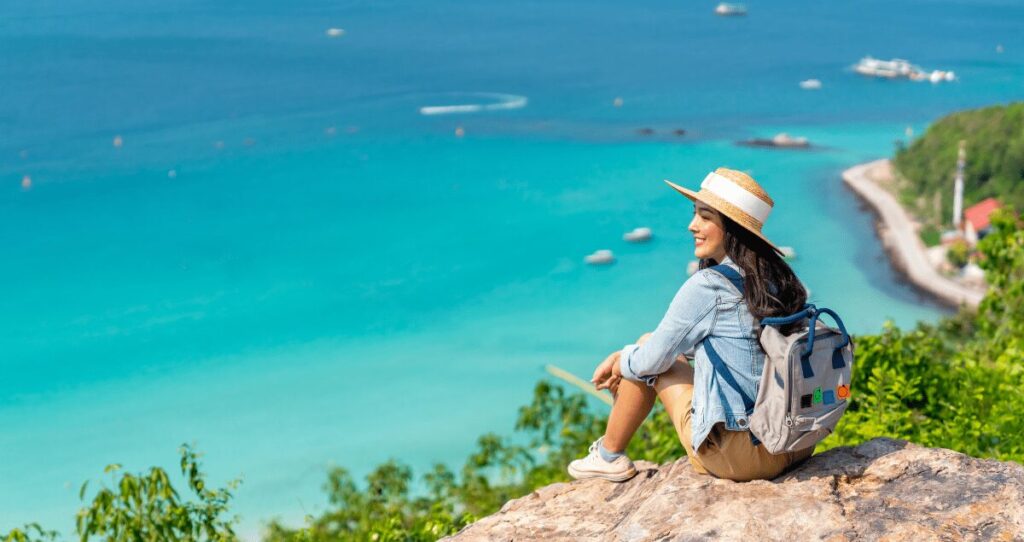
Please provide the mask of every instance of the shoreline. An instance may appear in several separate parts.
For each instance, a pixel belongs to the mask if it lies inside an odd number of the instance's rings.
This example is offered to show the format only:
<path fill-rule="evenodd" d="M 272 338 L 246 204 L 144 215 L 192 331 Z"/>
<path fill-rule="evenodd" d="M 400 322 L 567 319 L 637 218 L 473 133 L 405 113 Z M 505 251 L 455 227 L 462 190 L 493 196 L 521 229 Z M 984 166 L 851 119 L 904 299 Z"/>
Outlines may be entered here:
<path fill-rule="evenodd" d="M 850 167 L 842 172 L 842 178 L 846 186 L 852 190 L 857 197 L 869 206 L 875 216 L 876 232 L 894 268 L 914 286 L 944 304 L 956 308 L 964 305 L 975 310 L 983 297 L 985 292 L 969 288 L 939 274 L 929 262 L 924 245 L 921 241 L 914 226 L 914 221 L 893 195 L 876 183 L 871 174 L 881 168 L 890 166 L 889 159 L 881 159 Z"/>

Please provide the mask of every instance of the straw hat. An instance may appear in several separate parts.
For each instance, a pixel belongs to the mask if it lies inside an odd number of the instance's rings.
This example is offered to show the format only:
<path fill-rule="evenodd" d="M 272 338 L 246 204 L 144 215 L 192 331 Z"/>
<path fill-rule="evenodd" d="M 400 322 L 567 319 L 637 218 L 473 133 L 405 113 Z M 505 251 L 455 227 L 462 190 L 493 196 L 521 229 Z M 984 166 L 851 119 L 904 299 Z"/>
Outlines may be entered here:
<path fill-rule="evenodd" d="M 703 202 L 762 239 L 777 252 L 781 254 L 781 250 L 768 240 L 762 232 L 762 228 L 774 205 L 773 201 L 759 184 L 747 174 L 736 170 L 720 167 L 705 177 L 698 192 L 694 192 L 666 180 L 667 184 L 691 200 Z"/>

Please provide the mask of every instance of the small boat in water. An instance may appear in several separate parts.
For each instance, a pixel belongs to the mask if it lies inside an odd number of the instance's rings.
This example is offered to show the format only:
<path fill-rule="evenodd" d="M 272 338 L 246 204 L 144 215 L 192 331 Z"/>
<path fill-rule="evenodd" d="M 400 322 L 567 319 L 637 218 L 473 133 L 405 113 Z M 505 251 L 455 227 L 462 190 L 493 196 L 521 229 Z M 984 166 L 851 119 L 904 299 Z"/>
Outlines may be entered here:
<path fill-rule="evenodd" d="M 715 14 L 721 16 L 743 16 L 747 14 L 747 8 L 742 4 L 737 4 L 722 2 L 715 7 Z"/>
<path fill-rule="evenodd" d="M 817 79 L 808 79 L 800 82 L 799 84 L 800 88 L 808 90 L 816 90 L 821 89 L 822 85 L 821 81 Z"/>
<path fill-rule="evenodd" d="M 890 60 L 881 60 L 868 56 L 861 59 L 854 67 L 854 71 L 862 75 L 871 77 L 892 79 L 901 78 L 912 78 L 914 74 L 923 73 L 923 70 L 917 66 L 912 64 L 907 60 L 895 58 Z"/>
<path fill-rule="evenodd" d="M 779 249 L 784 259 L 791 260 L 796 258 L 796 251 L 793 247 L 787 246 L 780 246 Z"/>
<path fill-rule="evenodd" d="M 613 263 L 615 260 L 614 256 L 611 250 L 601 249 L 585 257 L 584 259 L 587 264 L 594 265 L 607 265 Z"/>
<path fill-rule="evenodd" d="M 749 146 L 755 146 L 781 148 L 809 148 L 810 144 L 806 137 L 794 137 L 784 133 L 780 133 L 770 138 L 755 138 L 739 142 L 739 144 Z"/>
<path fill-rule="evenodd" d="M 955 80 L 955 73 L 952 71 L 937 70 L 933 70 L 929 76 L 929 81 L 933 83 L 937 83 L 945 81 L 947 82 Z"/>
<path fill-rule="evenodd" d="M 629 232 L 626 233 L 622 236 L 624 241 L 637 243 L 649 241 L 652 237 L 651 229 L 647 227 L 638 227 Z"/>
<path fill-rule="evenodd" d="M 955 75 L 953 71 L 937 70 L 927 71 L 916 65 L 902 59 L 881 60 L 868 56 L 861 59 L 854 67 L 854 71 L 862 75 L 879 78 L 894 79 L 900 78 L 915 81 L 929 81 L 933 83 L 955 81 Z"/>

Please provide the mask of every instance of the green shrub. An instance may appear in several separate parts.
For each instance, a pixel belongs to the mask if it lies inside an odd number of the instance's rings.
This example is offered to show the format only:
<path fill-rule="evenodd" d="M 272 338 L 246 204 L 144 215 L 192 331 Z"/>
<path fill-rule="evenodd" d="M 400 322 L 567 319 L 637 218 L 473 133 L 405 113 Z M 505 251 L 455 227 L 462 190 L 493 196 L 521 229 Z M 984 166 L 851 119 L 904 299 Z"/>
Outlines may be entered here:
<path fill-rule="evenodd" d="M 104 470 L 111 475 L 111 487 L 104 486 L 97 491 L 89 505 L 78 512 L 76 530 L 82 542 L 95 538 L 116 542 L 181 541 L 185 542 L 202 541 L 227 542 L 237 540 L 232 527 L 233 519 L 225 519 L 233 490 L 239 481 L 230 482 L 227 488 L 211 489 L 206 486 L 205 476 L 200 470 L 197 454 L 188 446 L 181 446 L 180 469 L 197 501 L 183 501 L 172 485 L 165 470 L 154 466 L 145 474 L 124 473 L 117 479 L 121 466 L 114 464 Z M 80 497 L 84 499 L 88 488 L 88 481 L 81 488 Z"/>
<path fill-rule="evenodd" d="M 965 240 L 957 240 L 950 244 L 948 248 L 946 257 L 948 262 L 956 268 L 961 268 L 967 264 L 969 259 L 970 250 Z"/>
<path fill-rule="evenodd" d="M 55 531 L 50 531 L 44 530 L 38 523 L 31 523 L 19 528 L 15 528 L 2 537 L 2 542 L 44 542 L 57 540 L 58 533 Z"/>
<path fill-rule="evenodd" d="M 931 225 L 927 225 L 921 229 L 919 236 L 925 246 L 930 247 L 938 245 L 941 241 L 941 233 L 938 227 Z"/>

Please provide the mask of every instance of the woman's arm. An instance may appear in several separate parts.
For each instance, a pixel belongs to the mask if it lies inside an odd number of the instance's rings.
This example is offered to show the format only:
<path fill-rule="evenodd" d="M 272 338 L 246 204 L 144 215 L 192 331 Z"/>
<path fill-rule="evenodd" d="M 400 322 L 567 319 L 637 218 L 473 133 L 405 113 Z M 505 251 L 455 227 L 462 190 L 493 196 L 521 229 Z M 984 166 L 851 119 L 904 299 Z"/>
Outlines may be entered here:
<path fill-rule="evenodd" d="M 609 389 L 613 395 L 616 395 L 619 382 L 622 378 L 622 374 L 620 368 L 620 361 L 621 351 L 616 351 L 609 355 L 595 370 L 591 381 L 595 386 L 597 390 Z M 651 337 L 652 333 L 645 333 L 638 338 L 636 342 L 637 346 L 641 345 Z"/>
<path fill-rule="evenodd" d="M 619 357 L 619 371 L 624 378 L 636 381 L 645 381 L 651 386 L 656 376 L 668 370 L 679 355 L 692 354 L 698 344 L 710 331 L 718 301 L 716 285 L 707 274 L 714 272 L 704 270 L 694 275 L 684 283 L 675 296 L 661 322 L 645 341 L 641 341 L 623 348 Z"/>

